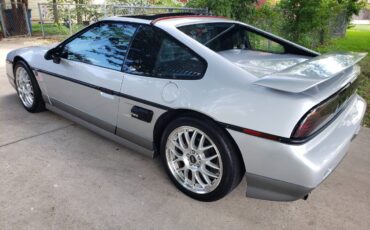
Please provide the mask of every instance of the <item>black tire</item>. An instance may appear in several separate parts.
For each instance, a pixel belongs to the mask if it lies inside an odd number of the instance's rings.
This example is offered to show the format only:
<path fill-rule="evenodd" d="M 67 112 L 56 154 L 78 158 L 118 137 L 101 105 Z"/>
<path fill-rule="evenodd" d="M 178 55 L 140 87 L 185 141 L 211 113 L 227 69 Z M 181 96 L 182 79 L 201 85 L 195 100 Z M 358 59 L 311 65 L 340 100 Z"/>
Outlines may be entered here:
<path fill-rule="evenodd" d="M 40 112 L 45 110 L 45 104 L 41 94 L 41 91 L 38 84 L 36 79 L 32 71 L 29 67 L 26 62 L 25 62 L 21 60 L 15 63 L 14 69 L 14 73 L 16 88 L 18 96 L 23 106 L 28 112 L 35 113 Z M 29 76 L 31 82 L 34 95 L 34 99 L 32 105 L 28 107 L 23 102 L 20 97 L 20 94 L 18 90 L 17 82 L 16 77 L 16 73 L 18 68 L 24 68 Z"/>
<path fill-rule="evenodd" d="M 200 201 L 206 201 L 208 202 L 220 199 L 232 191 L 240 182 L 244 174 L 244 170 L 243 161 L 236 147 L 224 129 L 220 128 L 217 124 L 209 120 L 192 117 L 180 117 L 168 124 L 164 131 L 161 139 L 160 148 L 161 157 L 167 174 L 171 180 L 180 191 L 193 198 Z M 220 182 L 215 189 L 209 193 L 199 194 L 188 189 L 181 184 L 172 173 L 167 162 L 166 147 L 167 140 L 172 131 L 183 126 L 190 126 L 200 130 L 210 138 L 217 147 L 221 157 L 223 167 L 223 171 Z"/>

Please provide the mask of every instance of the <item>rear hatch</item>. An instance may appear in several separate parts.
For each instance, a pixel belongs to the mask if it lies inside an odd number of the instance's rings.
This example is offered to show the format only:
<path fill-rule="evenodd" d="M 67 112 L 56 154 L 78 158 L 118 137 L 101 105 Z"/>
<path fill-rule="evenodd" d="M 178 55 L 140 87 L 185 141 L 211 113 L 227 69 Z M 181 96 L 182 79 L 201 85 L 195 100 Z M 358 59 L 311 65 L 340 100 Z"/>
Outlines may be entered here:
<path fill-rule="evenodd" d="M 314 87 L 334 79 L 335 80 L 341 79 L 341 81 L 330 81 L 334 84 L 329 85 L 333 90 L 338 90 L 344 85 L 354 80 L 360 74 L 360 69 L 356 64 L 366 56 L 366 53 L 356 53 L 349 52 L 345 53 L 332 53 L 321 55 L 304 61 L 280 71 L 266 75 L 254 82 L 254 84 L 282 91 L 294 93 L 298 93 L 306 91 Z M 337 82 L 335 86 L 334 82 Z"/>
<path fill-rule="evenodd" d="M 267 75 L 254 82 L 254 84 L 273 89 L 290 93 L 303 93 L 316 98 L 319 103 L 312 108 L 303 116 L 294 129 L 291 136 L 292 139 L 299 142 L 308 140 L 328 125 L 346 108 L 350 98 L 356 92 L 357 86 L 355 81 L 360 73 L 360 67 L 356 64 L 366 56 L 366 53 L 334 53 L 321 55 L 304 61 L 280 71 Z"/>
<path fill-rule="evenodd" d="M 241 52 L 248 57 L 241 59 L 242 54 L 228 51 L 220 54 L 245 70 L 255 75 L 258 79 L 253 84 L 276 90 L 294 94 L 301 93 L 311 96 L 317 100 L 317 105 L 310 109 L 301 119 L 297 124 L 290 137 L 295 141 L 300 142 L 305 141 L 312 137 L 332 121 L 345 108 L 348 101 L 355 92 L 357 87 L 354 83 L 360 73 L 360 67 L 356 64 L 366 56 L 366 53 L 354 53 L 350 52 L 344 53 L 331 53 L 317 56 L 313 58 L 301 57 L 296 55 L 276 54 L 250 53 L 252 51 Z M 253 59 L 253 55 L 248 56 L 246 52 L 256 55 Z"/>
<path fill-rule="evenodd" d="M 290 93 L 304 93 L 314 97 L 319 100 L 323 100 L 336 92 L 348 84 L 356 79 L 360 72 L 360 67 L 356 64 L 368 54 L 364 53 L 355 53 L 351 52 L 341 53 L 330 53 L 313 57 L 290 54 L 278 54 L 256 51 L 235 49 L 219 52 L 219 54 L 230 61 L 234 64 L 254 75 L 257 79 L 253 83 L 257 85 L 272 89 Z"/>

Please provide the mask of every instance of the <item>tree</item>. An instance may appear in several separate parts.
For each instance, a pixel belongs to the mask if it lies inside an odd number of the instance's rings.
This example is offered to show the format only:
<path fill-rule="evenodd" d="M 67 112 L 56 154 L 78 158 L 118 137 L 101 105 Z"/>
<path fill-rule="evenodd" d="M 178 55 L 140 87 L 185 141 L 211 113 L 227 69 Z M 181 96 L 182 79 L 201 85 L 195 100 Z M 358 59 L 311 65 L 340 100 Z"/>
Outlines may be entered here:
<path fill-rule="evenodd" d="M 54 22 L 54 23 L 59 24 L 59 18 L 57 4 L 57 0 L 52 0 L 53 7 L 51 8 L 53 8 Z"/>
<path fill-rule="evenodd" d="M 220 15 L 245 22 L 256 26 L 287 38 L 293 41 L 309 47 L 313 48 L 330 40 L 333 34 L 344 34 L 346 28 L 353 14 L 358 14 L 360 10 L 364 5 L 364 0 L 285 0 L 275 1 L 271 0 L 264 4 L 256 5 L 257 0 L 191 0 L 186 6 L 193 7 L 208 7 L 213 14 Z M 338 30 L 343 32 L 338 33 Z"/>
<path fill-rule="evenodd" d="M 253 13 L 255 11 L 256 7 L 257 0 L 231 0 L 227 1 L 223 0 L 191 0 L 186 6 L 193 7 L 203 8 L 207 7 L 213 14 L 218 15 L 224 16 L 235 19 L 240 20 L 246 19 L 250 17 Z"/>
<path fill-rule="evenodd" d="M 333 21 L 338 19 L 338 15 L 342 14 L 346 17 L 345 20 L 346 25 L 348 24 L 353 14 L 358 14 L 360 9 L 364 6 L 364 2 L 361 0 L 309 0 L 311 1 L 303 0 L 281 0 L 279 4 L 282 10 L 283 24 L 283 31 L 287 33 L 288 38 L 296 42 L 313 47 L 317 46 L 318 43 L 323 44 L 332 36 L 331 31 L 335 25 Z"/>
<path fill-rule="evenodd" d="M 365 7 L 366 5 L 366 1 L 364 0 L 337 0 L 338 4 L 342 6 L 346 11 L 347 21 L 349 22 L 353 14 L 358 15 L 361 9 Z"/>

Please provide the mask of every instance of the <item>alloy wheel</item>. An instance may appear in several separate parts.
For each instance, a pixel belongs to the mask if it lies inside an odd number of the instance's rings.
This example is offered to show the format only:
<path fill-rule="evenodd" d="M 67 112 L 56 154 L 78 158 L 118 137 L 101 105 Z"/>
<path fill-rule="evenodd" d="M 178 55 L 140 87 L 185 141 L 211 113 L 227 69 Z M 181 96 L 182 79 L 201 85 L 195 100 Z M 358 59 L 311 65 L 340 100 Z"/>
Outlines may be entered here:
<path fill-rule="evenodd" d="M 19 66 L 16 70 L 16 84 L 19 97 L 21 100 L 24 106 L 28 108 L 31 108 L 34 102 L 34 92 L 32 84 L 31 79 L 25 68 Z"/>
<path fill-rule="evenodd" d="M 223 172 L 223 168 L 221 156 L 217 147 L 213 141 L 203 132 L 195 127 L 185 126 L 181 126 L 172 131 L 169 136 L 166 143 L 166 151 L 165 149 L 167 163 L 172 174 L 181 185 L 192 192 L 199 194 L 205 194 L 211 192 L 217 188 L 221 180 Z"/>

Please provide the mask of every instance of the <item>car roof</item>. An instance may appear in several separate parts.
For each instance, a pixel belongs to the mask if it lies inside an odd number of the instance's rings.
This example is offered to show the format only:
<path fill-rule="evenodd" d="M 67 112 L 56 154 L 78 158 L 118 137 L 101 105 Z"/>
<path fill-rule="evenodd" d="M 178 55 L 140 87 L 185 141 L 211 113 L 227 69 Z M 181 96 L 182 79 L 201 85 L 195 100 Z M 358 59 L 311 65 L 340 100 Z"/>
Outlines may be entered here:
<path fill-rule="evenodd" d="M 135 18 L 147 20 L 154 20 L 167 17 L 184 16 L 189 16 L 198 15 L 194 13 L 189 13 L 181 12 L 179 13 L 168 13 L 156 14 L 152 14 L 134 15 L 127 15 L 121 16 L 119 17 L 124 17 Z"/>
<path fill-rule="evenodd" d="M 219 16 L 202 15 L 191 13 L 164 13 L 166 14 L 138 15 L 132 15 L 116 16 L 103 19 L 102 22 L 107 20 L 112 21 L 118 21 L 133 22 L 147 24 L 154 24 L 158 23 L 170 25 L 174 26 L 178 26 L 181 24 L 192 24 L 208 22 L 232 22 L 232 20 L 227 19 L 223 17 Z"/>

